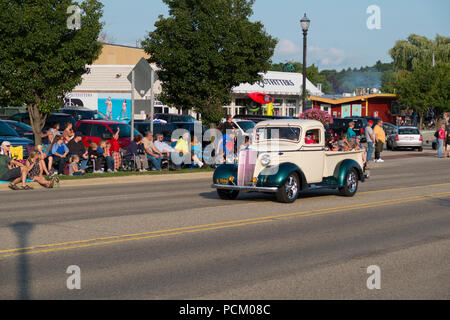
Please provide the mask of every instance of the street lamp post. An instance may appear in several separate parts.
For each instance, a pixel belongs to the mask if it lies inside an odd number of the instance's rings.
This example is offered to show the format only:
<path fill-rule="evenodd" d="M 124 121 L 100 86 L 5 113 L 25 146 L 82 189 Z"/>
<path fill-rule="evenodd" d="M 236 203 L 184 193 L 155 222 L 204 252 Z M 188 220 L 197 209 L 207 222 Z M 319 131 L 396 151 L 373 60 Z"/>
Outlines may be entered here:
<path fill-rule="evenodd" d="M 304 16 L 301 20 L 301 25 L 303 32 L 303 78 L 302 99 L 302 108 L 304 111 L 304 109 L 306 105 L 306 65 L 307 45 L 307 33 L 310 25 L 310 21 L 307 17 L 305 12 Z"/>

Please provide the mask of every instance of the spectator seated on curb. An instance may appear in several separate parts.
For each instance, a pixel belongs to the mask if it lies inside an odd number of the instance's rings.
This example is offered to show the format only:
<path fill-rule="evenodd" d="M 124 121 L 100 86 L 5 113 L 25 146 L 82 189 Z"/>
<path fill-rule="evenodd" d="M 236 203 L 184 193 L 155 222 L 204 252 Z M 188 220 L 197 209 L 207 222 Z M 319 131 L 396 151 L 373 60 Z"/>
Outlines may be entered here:
<path fill-rule="evenodd" d="M 47 157 L 47 155 L 44 151 L 43 145 L 39 145 L 37 146 L 36 146 L 34 151 L 35 151 L 38 153 L 42 168 L 43 168 L 43 173 L 44 173 L 48 176 L 50 176 L 50 174 L 47 168 L 46 162 L 45 161 Z"/>
<path fill-rule="evenodd" d="M 69 175 L 72 176 L 80 176 L 85 174 L 85 170 L 80 168 L 79 161 L 80 163 L 80 157 L 76 155 L 74 155 L 70 158 L 69 163 Z"/>
<path fill-rule="evenodd" d="M 146 132 L 146 134 L 142 141 L 144 145 L 144 149 L 148 159 L 152 164 L 153 168 L 152 167 L 152 171 L 161 171 L 162 169 L 161 165 L 162 161 L 162 154 L 155 146 L 153 142 L 153 133 L 151 132 Z"/>
<path fill-rule="evenodd" d="M 21 190 L 27 190 L 33 189 L 26 184 L 26 182 L 28 171 L 27 167 L 21 163 L 17 161 L 12 159 L 5 155 L 0 155 L 0 181 L 6 181 L 11 182 L 8 187 L 13 190 L 20 190 L 17 184 L 22 183 Z"/>
<path fill-rule="evenodd" d="M 204 164 L 200 159 L 202 156 L 202 146 L 199 142 L 196 136 L 194 136 L 192 141 L 191 144 L 191 157 L 193 162 L 200 168 L 201 168 L 205 165 Z"/>
<path fill-rule="evenodd" d="M 48 158 L 48 170 L 52 175 L 53 171 L 53 163 L 58 164 L 58 174 L 64 174 L 64 168 L 67 161 L 68 153 L 69 155 L 69 150 L 63 141 L 63 136 L 56 136 L 53 141 L 52 145 L 50 146 Z"/>
<path fill-rule="evenodd" d="M 143 138 L 141 135 L 137 135 L 131 143 L 127 149 L 127 153 L 125 157 L 128 161 L 132 161 L 134 165 L 134 168 L 140 171 L 141 172 L 147 171 L 149 168 L 148 160 L 146 154 L 143 142 Z"/>
<path fill-rule="evenodd" d="M 172 166 L 174 170 L 180 170 L 181 166 L 173 164 L 172 160 L 172 156 L 175 152 L 175 151 L 171 146 L 164 142 L 164 136 L 161 134 L 157 134 L 156 137 L 154 144 L 155 147 L 163 157 L 162 161 L 167 161 L 168 167 Z"/>
<path fill-rule="evenodd" d="M 42 163 L 40 155 L 38 151 L 33 151 L 30 156 L 26 162 L 27 172 L 28 170 L 27 179 L 38 183 L 42 186 L 46 188 L 53 188 L 55 181 L 54 177 L 49 181 L 44 178 L 43 174 L 45 166 L 45 163 Z"/>
<path fill-rule="evenodd" d="M 89 159 L 93 162 L 94 169 L 94 173 L 102 173 L 104 172 L 100 169 L 103 167 L 103 163 L 101 158 L 103 155 L 98 150 L 98 145 L 95 143 L 91 143 L 89 148 L 88 149 L 88 155 Z"/>
<path fill-rule="evenodd" d="M 111 173 L 115 172 L 114 159 L 111 154 L 111 145 L 108 141 L 107 143 L 106 141 L 104 151 L 103 157 L 104 156 L 106 162 L 106 166 L 107 172 Z"/>
<path fill-rule="evenodd" d="M 69 153 L 70 157 L 76 155 L 79 157 L 80 161 L 80 168 L 84 171 L 86 170 L 87 162 L 88 164 L 89 157 L 88 153 L 82 141 L 83 137 L 82 133 L 78 132 L 77 132 L 72 140 L 70 140 L 67 146 L 69 150 Z"/>

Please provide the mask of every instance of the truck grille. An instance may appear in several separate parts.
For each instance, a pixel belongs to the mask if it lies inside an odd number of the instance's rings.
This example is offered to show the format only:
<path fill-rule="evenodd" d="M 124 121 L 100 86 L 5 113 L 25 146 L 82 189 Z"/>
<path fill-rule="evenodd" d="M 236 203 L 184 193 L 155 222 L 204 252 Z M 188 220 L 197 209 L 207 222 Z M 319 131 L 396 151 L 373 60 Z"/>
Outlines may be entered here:
<path fill-rule="evenodd" d="M 253 178 L 254 171 L 258 155 L 256 151 L 249 150 L 245 150 L 240 152 L 239 156 L 238 169 L 238 182 L 237 180 L 239 186 L 251 186 Z"/>

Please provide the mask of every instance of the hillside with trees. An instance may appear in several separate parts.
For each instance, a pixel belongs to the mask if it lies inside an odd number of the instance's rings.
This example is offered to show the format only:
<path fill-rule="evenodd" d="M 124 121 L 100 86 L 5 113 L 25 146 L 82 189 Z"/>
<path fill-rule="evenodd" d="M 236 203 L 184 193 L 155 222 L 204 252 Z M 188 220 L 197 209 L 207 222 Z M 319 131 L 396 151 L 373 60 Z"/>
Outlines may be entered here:
<path fill-rule="evenodd" d="M 345 69 L 341 71 L 333 70 L 323 70 L 319 72 L 318 67 L 313 64 L 307 68 L 306 77 L 315 85 L 322 83 L 322 91 L 326 94 L 340 94 L 346 92 L 354 92 L 356 88 L 362 87 L 369 88 L 381 88 L 383 80 L 393 69 L 393 63 L 383 63 L 379 61 L 374 65 L 351 69 L 352 68 Z M 273 64 L 271 70 L 276 71 L 298 72 L 301 73 L 303 68 L 301 63 L 297 62 L 291 62 L 287 63 L 281 63 Z"/>

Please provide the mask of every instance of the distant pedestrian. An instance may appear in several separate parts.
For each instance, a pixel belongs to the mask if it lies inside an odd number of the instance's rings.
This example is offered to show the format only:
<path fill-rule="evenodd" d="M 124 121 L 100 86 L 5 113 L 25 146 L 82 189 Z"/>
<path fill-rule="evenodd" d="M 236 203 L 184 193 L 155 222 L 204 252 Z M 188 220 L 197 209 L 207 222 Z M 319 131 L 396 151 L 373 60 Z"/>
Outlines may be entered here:
<path fill-rule="evenodd" d="M 375 136 L 374 131 L 372 127 L 374 123 L 371 119 L 368 123 L 368 125 L 365 129 L 365 134 L 367 142 L 367 168 L 369 167 L 369 163 L 372 159 L 373 151 L 374 153 L 375 141 Z"/>
<path fill-rule="evenodd" d="M 347 131 L 347 140 L 349 141 L 356 140 L 356 136 L 357 136 L 354 130 L 355 124 L 356 123 L 352 121 L 349 123 L 349 127 Z"/>
<path fill-rule="evenodd" d="M 440 128 L 437 133 L 438 148 L 437 157 L 439 158 L 443 158 L 443 151 L 445 136 L 445 127 L 446 127 L 444 123 L 442 123 Z"/>
<path fill-rule="evenodd" d="M 386 135 L 382 126 L 384 122 L 380 119 L 374 129 L 375 139 L 375 162 L 379 163 L 383 163 L 384 161 L 385 160 L 381 159 L 381 154 L 384 149 L 384 145 L 386 142 Z"/>

